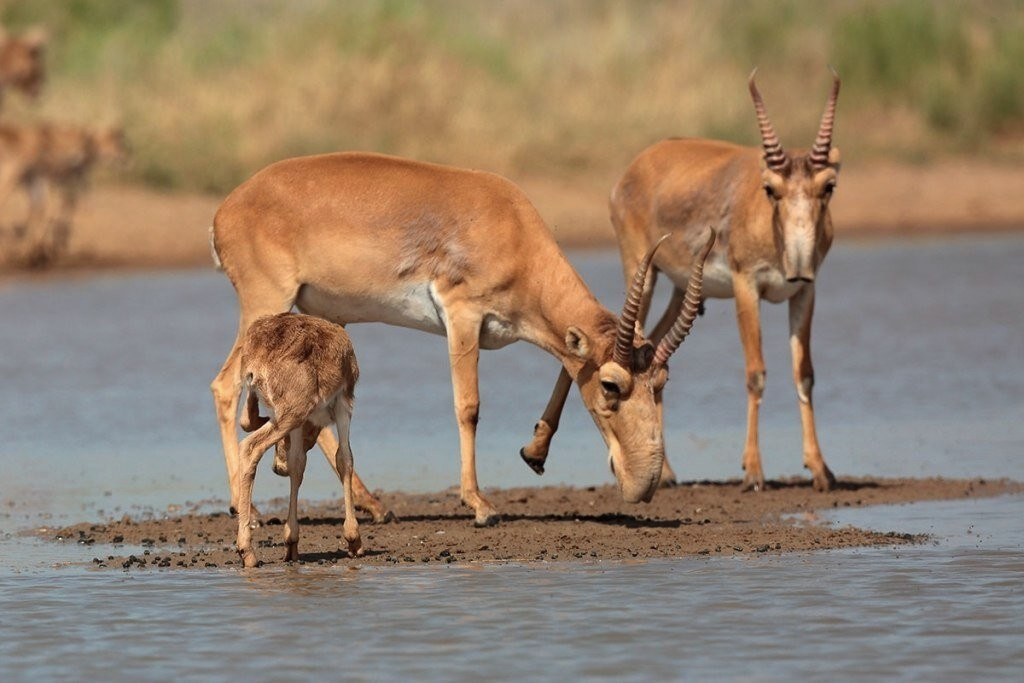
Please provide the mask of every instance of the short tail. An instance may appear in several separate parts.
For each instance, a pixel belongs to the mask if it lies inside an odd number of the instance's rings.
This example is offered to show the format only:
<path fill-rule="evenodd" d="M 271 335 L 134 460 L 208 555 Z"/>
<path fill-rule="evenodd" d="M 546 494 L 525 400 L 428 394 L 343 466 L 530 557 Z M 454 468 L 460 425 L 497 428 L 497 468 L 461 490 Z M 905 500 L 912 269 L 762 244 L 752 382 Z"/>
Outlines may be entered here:
<path fill-rule="evenodd" d="M 214 224 L 211 224 L 208 231 L 208 236 L 211 255 L 216 270 L 223 272 L 224 268 L 216 249 L 215 240 Z"/>

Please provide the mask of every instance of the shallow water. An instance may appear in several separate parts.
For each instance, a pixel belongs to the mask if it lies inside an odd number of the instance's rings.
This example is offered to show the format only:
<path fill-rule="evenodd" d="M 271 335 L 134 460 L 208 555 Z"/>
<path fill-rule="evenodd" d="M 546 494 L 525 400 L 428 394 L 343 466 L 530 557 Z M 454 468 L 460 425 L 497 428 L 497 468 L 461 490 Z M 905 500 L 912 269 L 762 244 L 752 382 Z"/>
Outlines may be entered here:
<path fill-rule="evenodd" d="M 625 563 L 416 568 L 278 568 L 249 573 L 222 570 L 95 572 L 85 566 L 100 549 L 39 542 L 17 534 L 27 528 L 199 504 L 222 507 L 227 484 L 207 387 L 234 337 L 235 296 L 223 276 L 208 272 L 107 276 L 0 286 L 0 455 L 0 668 L 3 680 L 188 680 L 345 678 L 351 680 L 670 679 L 1017 680 L 1024 656 L 1024 497 L 843 511 L 832 523 L 933 534 L 934 545 L 811 554 Z M 1024 237 L 838 243 L 822 272 L 814 333 L 818 429 L 827 460 L 837 475 L 1018 477 L 1024 434 L 1024 310 L 1019 263 L 1024 259 Z M 444 339 L 371 324 L 351 329 L 362 370 L 352 437 L 358 468 L 371 487 L 438 491 L 458 482 L 457 445 Z M 526 344 L 483 354 L 479 473 L 483 487 L 562 482 L 580 485 L 609 481 L 601 440 L 576 396 L 571 397 L 543 480 L 529 472 L 516 455 L 542 410 L 558 369 L 553 358 Z M 668 392 L 666 440 L 676 473 L 685 479 L 738 477 L 745 408 L 742 361 L 731 302 L 713 302 L 675 358 Z M 784 306 L 763 306 L 769 381 L 762 412 L 762 445 L 768 477 L 800 474 L 799 424 L 790 376 Z M 600 298 L 615 309 L 624 295 L 616 255 L 610 252 L 578 252 L 570 256 Z M 302 495 L 316 500 L 339 495 L 337 481 L 314 459 Z M 286 494 L 286 482 L 262 473 L 255 486 L 258 500 Z"/>

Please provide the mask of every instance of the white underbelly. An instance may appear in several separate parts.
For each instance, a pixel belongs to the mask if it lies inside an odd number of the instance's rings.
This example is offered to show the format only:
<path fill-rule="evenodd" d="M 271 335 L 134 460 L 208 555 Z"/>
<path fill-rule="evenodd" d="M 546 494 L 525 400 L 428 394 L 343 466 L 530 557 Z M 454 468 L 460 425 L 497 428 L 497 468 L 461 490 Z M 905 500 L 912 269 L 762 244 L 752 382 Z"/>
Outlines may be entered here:
<path fill-rule="evenodd" d="M 363 293 L 329 292 L 308 284 L 302 287 L 295 303 L 300 311 L 342 324 L 365 322 L 377 322 L 415 329 L 444 336 L 447 328 L 443 308 L 437 299 L 431 283 L 415 283 L 391 290 Z"/>
<path fill-rule="evenodd" d="M 756 286 L 762 298 L 772 303 L 778 303 L 789 300 L 805 284 L 802 282 L 788 282 L 779 269 L 765 265 L 755 275 Z M 733 274 L 725 258 L 709 259 L 705 265 L 703 279 L 703 292 L 705 298 L 715 298 L 726 299 L 735 297 Z M 677 287 L 685 289 L 689 271 L 665 271 Z"/>
<path fill-rule="evenodd" d="M 331 292 L 308 285 L 303 286 L 296 301 L 297 307 L 303 312 L 330 320 L 340 324 L 375 322 L 409 328 L 447 337 L 447 317 L 444 306 L 431 283 L 416 283 L 386 291 L 369 293 Z M 505 318 L 495 312 L 489 312 L 484 315 L 478 332 L 480 348 L 495 349 L 503 347 L 520 339 L 517 329 Z"/>
<path fill-rule="evenodd" d="M 725 299 L 734 297 L 732 273 L 725 258 L 717 258 L 713 254 L 705 264 L 703 275 L 703 293 L 705 298 L 721 298 Z M 665 273 L 672 281 L 675 286 L 681 289 L 685 289 L 689 276 L 689 269 L 683 270 L 666 270 Z"/>

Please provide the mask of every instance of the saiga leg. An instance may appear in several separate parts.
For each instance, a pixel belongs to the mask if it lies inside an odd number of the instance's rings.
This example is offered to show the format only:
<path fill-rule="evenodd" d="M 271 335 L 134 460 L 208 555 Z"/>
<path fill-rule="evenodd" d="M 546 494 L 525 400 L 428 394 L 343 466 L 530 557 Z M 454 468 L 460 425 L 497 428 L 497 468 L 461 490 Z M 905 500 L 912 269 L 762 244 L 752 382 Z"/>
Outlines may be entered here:
<path fill-rule="evenodd" d="M 299 489 L 303 480 L 307 457 L 304 441 L 302 437 L 303 426 L 290 431 L 289 447 L 287 456 L 288 464 L 288 474 L 290 481 L 289 508 L 284 531 L 284 539 L 286 550 L 284 562 L 298 561 L 299 557 L 298 552 L 299 530 L 297 511 L 297 504 Z"/>
<path fill-rule="evenodd" d="M 259 461 L 266 450 L 286 435 L 292 428 L 301 427 L 301 422 L 282 417 L 278 423 L 268 422 L 244 439 L 239 448 L 239 466 L 236 472 L 238 480 L 238 530 L 236 547 L 245 567 L 249 568 L 257 566 L 258 560 L 251 546 L 251 532 L 255 522 L 252 494 L 256 471 Z"/>
<path fill-rule="evenodd" d="M 455 414 L 460 438 L 460 457 L 461 467 L 460 488 L 462 501 L 475 510 L 475 522 L 477 526 L 488 526 L 498 523 L 499 517 L 495 509 L 480 492 L 476 474 L 475 453 L 476 430 L 479 417 L 479 389 L 478 385 L 479 337 L 482 322 L 479 317 L 471 314 L 461 315 L 447 307 L 448 319 L 447 334 L 453 386 Z"/>
<path fill-rule="evenodd" d="M 797 393 L 802 425 L 803 457 L 803 465 L 812 472 L 814 489 L 821 491 L 827 491 L 832 489 L 836 482 L 835 477 L 826 464 L 821 453 L 816 431 L 812 398 L 814 379 L 810 342 L 815 293 L 814 284 L 806 284 L 789 302 L 790 340 L 793 364 L 793 375 Z"/>
<path fill-rule="evenodd" d="M 567 370 L 563 367 L 560 372 L 548 403 L 540 419 L 536 424 L 534 430 L 534 436 L 530 443 L 520 450 L 520 455 L 524 462 L 539 475 L 544 474 L 544 467 L 551 441 L 558 428 L 562 411 L 572 384 L 572 379 Z"/>
<path fill-rule="evenodd" d="M 232 515 L 238 512 L 239 474 L 239 457 L 237 435 L 238 406 L 241 390 L 241 344 L 248 327 L 260 316 L 285 312 L 291 309 L 294 292 L 288 295 L 277 291 L 261 296 L 254 296 L 253 301 L 281 302 L 276 306 L 263 304 L 246 306 L 246 302 L 240 299 L 241 314 L 237 336 L 223 366 L 210 384 L 217 420 L 219 425 L 230 489 Z M 253 509 L 251 513 L 254 519 L 259 514 Z"/>
<path fill-rule="evenodd" d="M 347 544 L 349 554 L 353 557 L 362 556 L 364 553 L 358 528 L 358 521 L 355 514 L 355 495 L 353 491 L 354 475 L 354 459 L 350 444 L 349 436 L 352 411 L 352 402 L 345 398 L 340 398 L 336 404 L 335 417 L 339 438 L 339 444 L 335 457 L 335 467 L 342 484 L 344 496 L 345 518 L 343 525 L 343 534 Z"/>
<path fill-rule="evenodd" d="M 753 285 L 740 277 L 734 277 L 734 290 L 739 331 L 744 353 L 748 401 L 747 420 L 747 433 L 743 456 L 744 481 L 742 486 L 743 490 L 763 490 L 765 481 L 763 473 L 758 434 L 759 408 L 765 387 L 766 374 L 762 351 L 761 330 L 759 315 L 759 297 Z"/>
<path fill-rule="evenodd" d="M 394 514 L 376 497 L 369 490 L 353 468 L 352 477 L 352 487 L 353 503 L 355 507 L 366 511 L 370 513 L 375 523 L 385 523 L 397 520 Z M 323 428 L 320 432 L 317 442 L 329 463 L 333 468 L 340 442 L 334 435 L 330 428 Z"/>

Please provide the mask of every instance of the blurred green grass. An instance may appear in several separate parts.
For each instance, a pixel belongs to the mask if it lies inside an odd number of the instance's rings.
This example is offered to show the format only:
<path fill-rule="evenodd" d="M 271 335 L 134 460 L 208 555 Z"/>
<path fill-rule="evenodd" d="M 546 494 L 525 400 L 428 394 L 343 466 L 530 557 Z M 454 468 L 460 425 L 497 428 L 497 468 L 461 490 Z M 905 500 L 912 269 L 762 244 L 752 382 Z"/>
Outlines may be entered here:
<path fill-rule="evenodd" d="M 771 115 L 786 147 L 810 145 L 830 83 L 829 64 L 843 76 L 835 141 L 847 160 L 891 159 L 924 162 L 951 156 L 977 156 L 1016 164 L 1024 159 L 1024 5 L 1021 0 L 905 0 L 672 2 L 653 0 L 424 0 L 292 0 L 36 0 L 3 5 L 0 20 L 10 33 L 40 23 L 50 30 L 49 79 L 42 102 L 34 106 L 8 96 L 3 117 L 26 121 L 43 118 L 97 125 L 123 123 L 135 150 L 128 180 L 161 188 L 224 193 L 266 163 L 288 156 L 340 149 L 366 149 L 498 171 L 512 176 L 599 173 L 614 177 L 642 147 L 666 136 L 709 136 L 756 144 L 757 131 L 746 88 L 746 77 L 754 66 Z"/>

